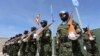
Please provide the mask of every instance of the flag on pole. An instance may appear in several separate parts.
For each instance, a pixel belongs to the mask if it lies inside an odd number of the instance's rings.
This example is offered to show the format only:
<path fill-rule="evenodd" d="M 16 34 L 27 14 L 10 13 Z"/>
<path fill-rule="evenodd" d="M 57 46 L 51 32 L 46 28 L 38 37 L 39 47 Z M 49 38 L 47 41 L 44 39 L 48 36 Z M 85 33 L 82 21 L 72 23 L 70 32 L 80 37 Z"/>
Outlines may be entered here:
<path fill-rule="evenodd" d="M 72 0 L 73 5 L 77 7 L 79 6 L 79 4 L 78 0 Z"/>
<path fill-rule="evenodd" d="M 36 22 L 39 26 L 40 23 L 40 14 L 36 16 Z"/>

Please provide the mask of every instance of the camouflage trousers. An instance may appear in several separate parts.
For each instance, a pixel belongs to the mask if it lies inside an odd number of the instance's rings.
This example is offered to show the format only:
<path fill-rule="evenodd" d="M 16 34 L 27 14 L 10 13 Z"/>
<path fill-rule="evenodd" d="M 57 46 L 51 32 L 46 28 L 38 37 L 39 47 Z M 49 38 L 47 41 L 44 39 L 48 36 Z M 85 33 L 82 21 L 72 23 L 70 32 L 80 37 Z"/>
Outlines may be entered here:
<path fill-rule="evenodd" d="M 52 56 L 52 48 L 50 44 L 46 44 L 42 45 L 41 43 L 40 51 L 39 55 L 40 53 L 40 56 Z"/>
<path fill-rule="evenodd" d="M 81 47 L 79 41 L 77 40 L 72 40 L 72 50 L 73 56 L 84 56 L 81 51 Z"/>
<path fill-rule="evenodd" d="M 22 51 L 20 51 L 20 56 L 28 56 L 27 53 L 28 52 Z"/>
<path fill-rule="evenodd" d="M 22 42 L 20 48 L 20 56 L 27 56 L 26 48 L 27 42 Z"/>
<path fill-rule="evenodd" d="M 59 56 L 72 56 L 72 42 L 70 40 L 69 42 L 61 43 L 59 46 Z"/>
<path fill-rule="evenodd" d="M 99 52 L 96 48 L 95 50 L 86 51 L 88 52 L 87 55 L 88 56 L 100 56 Z"/>
<path fill-rule="evenodd" d="M 100 56 L 100 55 L 96 53 L 94 54 L 88 53 L 87 56 Z"/>
<path fill-rule="evenodd" d="M 27 56 L 36 56 L 37 50 L 37 46 L 36 45 L 28 47 L 30 49 L 25 52 L 27 52 Z"/>
<path fill-rule="evenodd" d="M 88 54 L 88 56 L 100 56 L 98 46 L 97 48 L 97 44 L 94 45 L 90 47 L 92 48 L 89 50 L 87 50 Z M 88 48 L 88 47 L 87 46 L 87 48 Z"/>
<path fill-rule="evenodd" d="M 27 56 L 35 56 L 37 54 L 33 52 L 29 52 L 28 51 Z"/>

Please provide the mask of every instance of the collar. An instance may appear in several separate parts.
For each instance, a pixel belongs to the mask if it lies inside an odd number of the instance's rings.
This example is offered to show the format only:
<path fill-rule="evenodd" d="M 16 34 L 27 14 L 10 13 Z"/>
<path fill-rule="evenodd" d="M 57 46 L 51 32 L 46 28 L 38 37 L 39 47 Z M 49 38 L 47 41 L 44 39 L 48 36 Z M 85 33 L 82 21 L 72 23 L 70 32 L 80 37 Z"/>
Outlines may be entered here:
<path fill-rule="evenodd" d="M 69 22 L 68 21 L 68 20 L 64 22 L 62 22 L 63 25 Z"/>

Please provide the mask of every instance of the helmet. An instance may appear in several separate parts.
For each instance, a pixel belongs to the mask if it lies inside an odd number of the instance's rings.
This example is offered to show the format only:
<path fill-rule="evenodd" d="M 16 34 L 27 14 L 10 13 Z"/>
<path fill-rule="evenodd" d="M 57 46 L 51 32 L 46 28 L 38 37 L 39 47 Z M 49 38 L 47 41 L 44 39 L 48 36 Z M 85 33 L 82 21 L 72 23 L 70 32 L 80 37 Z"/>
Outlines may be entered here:
<path fill-rule="evenodd" d="M 35 31 L 37 28 L 33 26 L 32 28 L 31 26 L 31 31 Z"/>
<path fill-rule="evenodd" d="M 65 11 L 61 11 L 59 14 L 60 17 L 63 22 L 67 21 L 69 17 L 69 13 Z"/>
<path fill-rule="evenodd" d="M 83 28 L 84 32 L 87 32 L 87 28 L 88 30 L 87 26 L 86 28 Z"/>
<path fill-rule="evenodd" d="M 40 23 L 42 27 L 48 26 L 47 25 L 47 21 L 46 20 L 42 20 Z"/>
<path fill-rule="evenodd" d="M 19 37 L 18 33 L 17 35 L 16 33 L 15 37 Z"/>
<path fill-rule="evenodd" d="M 28 30 L 26 30 L 25 29 L 24 34 L 28 34 Z"/>
<path fill-rule="evenodd" d="M 22 34 L 18 34 L 19 37 L 23 35 Z"/>

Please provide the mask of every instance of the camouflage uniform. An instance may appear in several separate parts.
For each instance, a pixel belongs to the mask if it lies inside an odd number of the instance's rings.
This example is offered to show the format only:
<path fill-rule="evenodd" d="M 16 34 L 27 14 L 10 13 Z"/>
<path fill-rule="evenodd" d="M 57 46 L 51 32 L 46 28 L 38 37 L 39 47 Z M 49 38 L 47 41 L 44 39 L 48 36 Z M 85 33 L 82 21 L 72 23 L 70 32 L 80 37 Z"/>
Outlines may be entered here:
<path fill-rule="evenodd" d="M 76 56 L 83 56 L 82 52 L 81 51 L 80 43 L 79 43 L 78 39 L 76 40 L 72 40 L 68 39 L 68 26 L 69 28 L 68 23 L 65 24 L 61 24 L 58 28 L 58 32 L 59 38 L 57 39 L 59 39 L 61 44 L 60 45 L 60 50 L 59 48 L 60 55 L 58 56 L 73 56 L 71 55 Z M 78 24 L 77 23 L 73 21 L 73 25 L 77 26 Z M 78 32 L 78 31 L 77 30 L 77 32 Z"/>
<path fill-rule="evenodd" d="M 20 56 L 27 56 L 26 47 L 27 42 L 23 42 L 23 40 L 20 47 Z"/>
<path fill-rule="evenodd" d="M 9 56 L 13 56 L 14 51 L 13 53 L 14 48 L 12 47 L 14 47 L 13 44 L 11 44 L 8 46 L 8 50 Z"/>
<path fill-rule="evenodd" d="M 6 44 L 8 45 L 6 45 L 7 55 L 11 55 L 9 54 L 10 48 L 9 50 L 10 46 L 11 45 Z"/>
<path fill-rule="evenodd" d="M 41 43 L 40 48 L 40 56 L 51 56 L 52 55 L 51 52 L 52 54 L 51 47 L 51 30 L 49 29 L 47 29 L 42 32 L 42 36 L 40 38 L 40 45 Z"/>
<path fill-rule="evenodd" d="M 68 34 L 68 24 L 66 23 L 67 24 L 62 24 L 58 27 L 57 31 L 58 37 L 58 45 L 59 49 L 58 47 L 59 51 L 59 56 L 72 56 L 72 43 L 70 39 L 69 40 L 67 36 Z"/>
<path fill-rule="evenodd" d="M 28 35 L 29 32 L 26 30 L 24 32 L 24 37 L 23 35 L 21 40 L 20 47 L 20 56 L 27 56 L 26 48 L 27 46 L 27 42 L 24 41 L 24 40 Z"/>
<path fill-rule="evenodd" d="M 80 44 L 78 40 L 74 40 L 73 39 L 72 44 L 73 56 L 84 56 L 82 52 L 81 53 L 81 48 Z"/>
<path fill-rule="evenodd" d="M 7 47 L 8 46 L 4 45 L 2 51 L 3 54 L 7 53 Z"/>
<path fill-rule="evenodd" d="M 57 32 L 58 38 L 59 52 L 59 56 L 83 56 L 81 50 L 80 45 L 78 41 L 78 39 L 74 40 L 69 39 L 68 37 L 69 29 L 68 29 L 70 25 L 69 25 L 68 21 L 69 15 L 69 13 L 65 11 L 61 11 L 61 13 L 59 15 L 62 21 L 62 24 L 58 27 Z M 72 24 L 73 24 L 77 34 L 80 34 L 81 32 L 81 31 L 77 23 L 73 20 Z"/>
<path fill-rule="evenodd" d="M 28 56 L 35 56 L 37 51 L 37 43 L 36 39 L 32 39 L 27 42 L 26 51 Z M 30 36 L 33 37 L 33 36 L 34 35 Z"/>
<path fill-rule="evenodd" d="M 99 56 L 99 52 L 97 46 L 96 39 L 94 40 L 89 40 L 86 32 L 84 35 L 84 39 L 83 40 L 84 42 L 83 43 L 86 48 L 87 53 L 89 53 L 86 55 L 91 56 Z"/>
<path fill-rule="evenodd" d="M 18 52 L 20 47 L 19 44 L 20 43 L 14 43 L 13 46 L 13 56 L 18 56 Z"/>
<path fill-rule="evenodd" d="M 81 47 L 79 41 L 79 40 L 81 37 L 82 31 L 81 33 L 81 29 L 78 24 L 78 22 L 77 24 L 74 20 L 73 22 L 74 27 L 75 26 L 76 33 L 80 35 L 78 39 L 74 40 L 72 40 L 72 44 L 73 56 L 83 56 L 83 53 L 81 51 Z"/>

